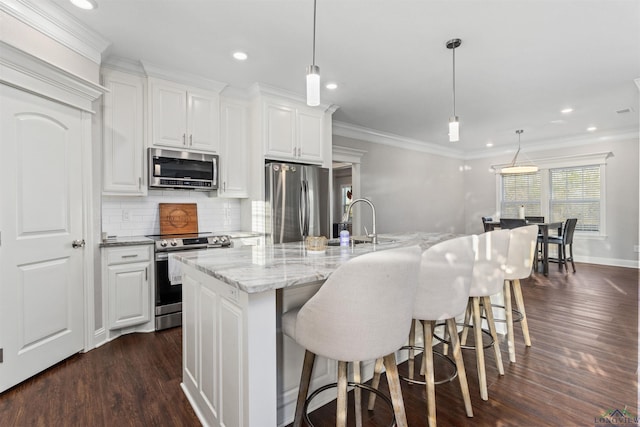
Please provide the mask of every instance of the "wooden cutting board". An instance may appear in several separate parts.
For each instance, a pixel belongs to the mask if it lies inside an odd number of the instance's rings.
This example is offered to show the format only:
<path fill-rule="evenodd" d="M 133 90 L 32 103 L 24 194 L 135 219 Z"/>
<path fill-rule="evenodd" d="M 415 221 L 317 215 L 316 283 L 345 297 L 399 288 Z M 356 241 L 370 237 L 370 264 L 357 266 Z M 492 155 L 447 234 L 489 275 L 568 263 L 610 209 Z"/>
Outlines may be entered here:
<path fill-rule="evenodd" d="M 191 234 L 198 233 L 197 203 L 159 203 L 160 227 L 160 234 Z"/>

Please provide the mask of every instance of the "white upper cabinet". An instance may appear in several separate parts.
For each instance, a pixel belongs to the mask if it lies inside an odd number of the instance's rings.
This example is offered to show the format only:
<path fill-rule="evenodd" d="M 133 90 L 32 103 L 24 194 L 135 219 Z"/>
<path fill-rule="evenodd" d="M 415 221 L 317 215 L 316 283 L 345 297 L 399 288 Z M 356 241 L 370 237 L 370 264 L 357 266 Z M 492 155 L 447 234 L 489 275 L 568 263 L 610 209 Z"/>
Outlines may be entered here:
<path fill-rule="evenodd" d="M 266 99 L 263 104 L 265 157 L 274 159 L 289 160 L 310 163 L 323 163 L 323 124 L 324 112 L 290 102 L 270 99 Z"/>
<path fill-rule="evenodd" d="M 150 146 L 162 148 L 167 147 L 214 153 L 219 152 L 219 94 L 155 78 L 149 78 L 150 114 Z"/>
<path fill-rule="evenodd" d="M 102 69 L 103 85 L 110 90 L 104 95 L 103 106 L 103 195 L 147 195 L 147 188 L 145 174 L 144 135 L 144 78 L 135 75 L 108 69 Z"/>
<path fill-rule="evenodd" d="M 218 193 L 219 197 L 240 198 L 248 197 L 248 106 L 240 101 L 235 101 L 223 99 L 221 103 L 221 128 L 220 161 L 220 182 Z"/>

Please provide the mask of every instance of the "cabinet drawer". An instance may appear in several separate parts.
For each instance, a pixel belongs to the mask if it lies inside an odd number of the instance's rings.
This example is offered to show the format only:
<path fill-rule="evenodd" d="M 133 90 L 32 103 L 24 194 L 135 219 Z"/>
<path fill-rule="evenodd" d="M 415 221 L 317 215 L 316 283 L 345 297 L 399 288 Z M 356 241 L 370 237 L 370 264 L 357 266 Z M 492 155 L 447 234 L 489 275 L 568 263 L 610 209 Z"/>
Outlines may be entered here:
<path fill-rule="evenodd" d="M 150 261 L 150 252 L 147 246 L 142 247 L 132 247 L 114 248 L 110 248 L 108 254 L 108 265 L 125 263 L 146 261 Z"/>

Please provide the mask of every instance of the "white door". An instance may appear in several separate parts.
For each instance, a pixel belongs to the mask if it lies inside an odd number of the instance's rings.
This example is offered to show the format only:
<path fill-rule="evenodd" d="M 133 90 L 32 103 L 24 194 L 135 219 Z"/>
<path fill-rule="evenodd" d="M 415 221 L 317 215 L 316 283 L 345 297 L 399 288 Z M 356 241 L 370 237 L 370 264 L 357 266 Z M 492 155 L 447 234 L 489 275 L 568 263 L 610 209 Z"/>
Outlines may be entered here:
<path fill-rule="evenodd" d="M 80 111 L 10 87 L 0 85 L 0 196 L 0 346 L 4 360 L 0 364 L 0 393 L 12 386 L 83 349 L 84 324 L 83 247 L 73 248 L 72 241 L 83 239 L 82 164 L 82 119 Z"/>

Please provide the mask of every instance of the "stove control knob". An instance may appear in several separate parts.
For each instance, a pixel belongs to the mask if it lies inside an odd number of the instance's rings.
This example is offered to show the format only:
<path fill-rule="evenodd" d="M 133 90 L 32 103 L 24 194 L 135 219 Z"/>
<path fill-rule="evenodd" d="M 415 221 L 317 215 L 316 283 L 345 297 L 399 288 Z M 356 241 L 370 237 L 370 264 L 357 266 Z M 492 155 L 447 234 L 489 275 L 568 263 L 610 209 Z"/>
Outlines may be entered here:
<path fill-rule="evenodd" d="M 223 243 L 223 244 L 228 242 L 227 236 L 221 236 L 220 238 L 220 242 Z"/>
<path fill-rule="evenodd" d="M 162 240 L 161 242 L 160 240 L 160 246 L 162 247 L 166 247 L 168 243 L 167 242 L 166 240 Z"/>
<path fill-rule="evenodd" d="M 219 242 L 219 240 L 217 236 L 215 236 L 211 238 L 211 243 L 214 244 L 218 244 Z"/>
<path fill-rule="evenodd" d="M 176 239 L 173 239 L 170 244 L 172 245 L 170 246 L 174 246 L 174 247 L 178 245 L 178 243 Z"/>

